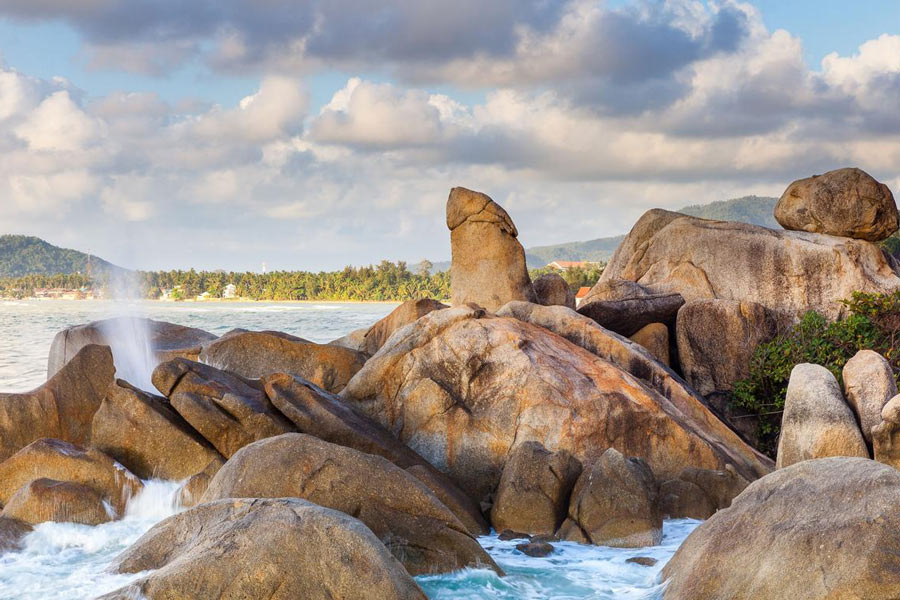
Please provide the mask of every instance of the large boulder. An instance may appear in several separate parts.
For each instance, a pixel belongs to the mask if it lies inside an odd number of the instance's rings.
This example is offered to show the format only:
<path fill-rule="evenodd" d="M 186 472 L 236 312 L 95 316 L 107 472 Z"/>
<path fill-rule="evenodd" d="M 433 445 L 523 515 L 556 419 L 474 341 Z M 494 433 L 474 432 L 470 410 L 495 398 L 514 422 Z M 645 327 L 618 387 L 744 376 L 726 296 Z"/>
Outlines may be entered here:
<path fill-rule="evenodd" d="M 296 427 L 299 432 L 310 434 L 324 441 L 348 447 L 369 454 L 381 456 L 420 479 L 460 520 L 472 534 L 485 534 L 490 530 L 475 503 L 446 476 L 375 421 L 355 410 L 338 397 L 325 391 L 310 383 L 287 374 L 274 374 L 262 378 L 267 395 L 272 402 Z"/>
<path fill-rule="evenodd" d="M 900 472 L 871 460 L 855 458 L 828 458 L 802 462 L 769 475 L 751 484 L 727 509 L 718 512 L 692 532 L 663 570 L 665 600 L 780 600 L 788 598 L 795 600 L 842 599 L 890 600 L 900 597 L 900 520 Z"/>
<path fill-rule="evenodd" d="M 105 398 L 94 416 L 92 426 L 91 445 L 117 460 L 142 479 L 157 478 L 172 480 L 182 480 L 195 474 L 216 458 L 220 458 L 219 452 L 179 415 L 164 398 L 145 393 L 122 380 L 118 380 L 108 390 Z"/>
<path fill-rule="evenodd" d="M 496 492 L 490 520 L 496 531 L 508 530 L 531 534 L 553 535 L 566 517 L 571 491 L 583 469 L 580 461 L 566 451 L 550 452 L 537 442 L 525 442 L 514 449 L 506 463 Z"/>
<path fill-rule="evenodd" d="M 336 345 L 318 344 L 274 332 L 237 331 L 225 335 L 205 345 L 200 354 L 200 361 L 214 367 L 235 373 L 243 377 L 254 379 L 273 373 L 289 373 L 306 379 L 331 392 L 339 392 L 365 362 L 365 354 Z"/>
<path fill-rule="evenodd" d="M 592 319 L 605 328 L 626 336 L 631 336 L 647 325 L 653 323 L 669 323 L 674 321 L 679 309 L 686 302 L 680 293 L 655 291 L 632 281 L 609 279 L 602 279 L 590 289 L 578 308 L 578 312 Z"/>
<path fill-rule="evenodd" d="M 872 428 L 880 424 L 882 420 L 882 409 L 898 392 L 895 378 L 892 368 L 886 359 L 875 351 L 865 349 L 859 351 L 843 366 L 842 377 L 847 401 L 855 412 L 863 435 L 867 442 L 872 443 Z"/>
<path fill-rule="evenodd" d="M 44 478 L 39 478 L 25 484 L 14 493 L 3 508 L 3 516 L 33 525 L 49 521 L 96 525 L 110 521 L 117 516 L 115 512 L 109 509 L 104 496 L 95 489 L 83 484 L 66 481 L 60 481 Z"/>
<path fill-rule="evenodd" d="M 433 299 L 416 299 L 404 302 L 385 317 L 378 321 L 366 331 L 362 350 L 370 356 L 375 354 L 384 344 L 396 330 L 415 321 L 421 317 L 433 311 L 448 308 L 445 304 Z"/>
<path fill-rule="evenodd" d="M 328 345 L 334 345 L 360 352 L 365 352 L 366 346 L 366 342 L 365 338 L 370 328 L 365 327 L 350 332 L 346 335 L 331 341 Z"/>
<path fill-rule="evenodd" d="M 366 526 L 350 516 L 295 498 L 272 499 L 226 499 L 202 505 L 169 518 L 156 525 L 117 558 L 115 570 L 121 573 L 153 572 L 102 598 L 130 600 L 137 597 L 158 600 L 189 597 L 198 600 L 236 600 L 262 598 L 274 600 L 355 600 L 363 597 L 384 600 L 425 600 L 425 594 Z"/>
<path fill-rule="evenodd" d="M 512 300 L 523 300 L 534 301 L 534 291 L 527 271 L 524 249 L 517 239 L 518 232 L 507 212 L 485 194 L 458 187 L 451 189 L 446 209 L 446 223 L 451 232 L 451 304 L 456 305 L 474 303 L 492 311 Z"/>
<path fill-rule="evenodd" d="M 900 278 L 894 270 L 893 263 L 878 246 L 865 241 L 794 231 L 776 231 L 748 224 L 707 220 L 658 209 L 646 212 L 617 249 L 597 285 L 612 279 L 627 279 L 658 290 L 680 293 L 687 301 L 710 298 L 755 302 L 775 312 L 778 318 L 797 318 L 811 309 L 833 319 L 841 315 L 846 309 L 841 302 L 855 291 L 886 292 L 900 289 Z"/>
<path fill-rule="evenodd" d="M 660 484 L 660 509 L 664 517 L 706 519 L 718 510 L 729 507 L 733 499 L 738 496 L 750 483 L 734 471 L 729 465 L 725 470 L 719 471 L 686 467 L 677 478 L 664 481 Z"/>
<path fill-rule="evenodd" d="M 597 460 L 585 469 L 573 490 L 567 517 L 559 530 L 558 536 L 563 539 L 584 543 L 617 547 L 640 547 L 658 545 L 662 539 L 662 516 L 659 509 L 658 487 L 651 469 L 643 460 L 624 456 L 614 448 L 610 448 Z"/>
<path fill-rule="evenodd" d="M 33 391 L 22 393 L 0 393 L 0 462 L 37 439 L 44 438 L 56 438 L 80 444 L 90 441 L 91 423 L 94 416 L 115 376 L 112 354 L 107 346 L 89 345 L 84 347 L 60 370 L 49 380 Z"/>
<path fill-rule="evenodd" d="M 115 357 L 119 376 L 131 380 L 145 379 L 157 364 L 179 356 L 196 360 L 203 344 L 215 339 L 215 335 L 203 330 L 151 319 L 131 317 L 118 317 L 67 328 L 57 333 L 51 345 L 48 363 L 48 378 L 54 375 L 86 345 L 93 344 L 110 346 Z M 136 373 L 138 369 L 146 372 Z"/>
<path fill-rule="evenodd" d="M 869 457 L 865 442 L 851 410 L 845 401 L 834 375 L 822 366 L 806 363 L 793 367 L 788 385 L 777 452 L 776 468 L 780 469 L 805 460 L 835 456 L 856 457 Z"/>
<path fill-rule="evenodd" d="M 786 229 L 840 236 L 876 242 L 887 238 L 898 229 L 898 211 L 892 194 L 889 188 L 858 168 L 844 168 L 792 182 L 775 206 L 775 219 Z"/>
<path fill-rule="evenodd" d="M 451 475 L 472 497 L 483 498 L 495 489 L 508 454 L 520 443 L 539 440 L 549 451 L 566 450 L 585 463 L 597 458 L 608 446 L 647 460 L 656 473 L 675 476 L 685 465 L 719 469 L 732 462 L 751 479 L 769 470 L 765 462 L 694 398 L 685 393 L 673 400 L 678 391 L 667 397 L 613 364 L 547 330 L 513 318 L 493 318 L 478 307 L 464 306 L 431 313 L 396 333 L 350 382 L 341 395 L 395 434 L 434 465 Z M 636 345 L 624 340 L 649 362 L 667 371 Z M 536 307 L 545 310 L 557 309 L 576 314 L 565 307 Z"/>
<path fill-rule="evenodd" d="M 533 283 L 535 298 L 536 303 L 547 306 L 559 305 L 574 309 L 575 307 L 575 298 L 573 292 L 564 278 L 557 273 L 545 273 L 537 278 Z"/>
<path fill-rule="evenodd" d="M 679 311 L 677 316 L 676 335 L 679 359 L 684 377 L 690 386 L 705 397 L 714 394 L 725 394 L 732 391 L 735 383 L 749 376 L 750 363 L 757 346 L 770 340 L 778 333 L 777 323 L 769 310 L 756 302 L 716 299 L 688 301 Z"/>
<path fill-rule="evenodd" d="M 416 478 L 383 458 L 326 442 L 305 434 L 291 433 L 257 442 L 238 451 L 214 476 L 203 498 L 203 502 L 225 498 L 256 497 L 297 497 L 352 515 L 368 526 L 413 575 L 446 572 L 470 566 L 497 567 L 459 520 Z"/>
<path fill-rule="evenodd" d="M 664 323 L 652 323 L 645 326 L 628 338 L 645 348 L 654 358 L 667 367 L 671 366 L 670 349 L 669 329 Z"/>
<path fill-rule="evenodd" d="M 143 488 L 141 481 L 119 463 L 96 449 L 87 449 L 64 441 L 52 439 L 42 439 L 34 442 L 0 464 L 0 504 L 5 506 L 19 489 L 35 480 L 43 478 L 80 484 L 93 489 L 107 501 L 116 516 L 121 517 L 124 513 L 127 502 Z"/>
<path fill-rule="evenodd" d="M 173 408 L 226 458 L 230 458 L 238 449 L 254 441 L 292 431 L 295 427 L 270 402 L 258 381 L 249 380 L 238 375 L 180 357 L 161 364 L 153 371 L 152 382 L 162 394 L 167 396 Z"/>

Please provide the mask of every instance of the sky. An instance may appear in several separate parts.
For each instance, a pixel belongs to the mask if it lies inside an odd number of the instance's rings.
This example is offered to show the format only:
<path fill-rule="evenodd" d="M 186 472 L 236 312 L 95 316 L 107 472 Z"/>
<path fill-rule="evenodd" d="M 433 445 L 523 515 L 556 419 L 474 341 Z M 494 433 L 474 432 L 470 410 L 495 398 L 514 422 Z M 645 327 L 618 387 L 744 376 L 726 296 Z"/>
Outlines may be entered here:
<path fill-rule="evenodd" d="M 859 166 L 898 192 L 900 185 L 900 1 L 810 0 L 302 0 L 0 0 L 0 233 L 34 234 L 55 244 L 84 250 L 131 269 L 271 269 L 329 270 L 389 260 L 447 260 L 451 251 L 443 212 L 450 188 L 460 185 L 485 192 L 511 213 L 525 247 L 610 236 L 626 232 L 643 212 L 755 194 L 779 196 L 792 180 L 844 166 Z"/>

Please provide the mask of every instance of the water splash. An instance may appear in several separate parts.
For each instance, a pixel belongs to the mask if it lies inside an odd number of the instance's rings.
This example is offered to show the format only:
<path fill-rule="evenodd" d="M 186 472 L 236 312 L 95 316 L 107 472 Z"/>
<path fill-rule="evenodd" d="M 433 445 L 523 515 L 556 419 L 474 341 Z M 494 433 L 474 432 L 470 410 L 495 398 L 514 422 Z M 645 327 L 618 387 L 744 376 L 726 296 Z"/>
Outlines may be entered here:
<path fill-rule="evenodd" d="M 105 321 L 101 327 L 101 331 L 108 342 L 112 351 L 116 368 L 116 376 L 147 392 L 157 392 L 151 381 L 151 375 L 157 363 L 157 359 L 152 343 L 151 321 L 143 314 L 144 306 L 138 301 L 142 298 L 139 281 L 133 273 L 125 272 L 117 272 L 110 275 L 107 285 L 113 304 L 115 316 Z"/>

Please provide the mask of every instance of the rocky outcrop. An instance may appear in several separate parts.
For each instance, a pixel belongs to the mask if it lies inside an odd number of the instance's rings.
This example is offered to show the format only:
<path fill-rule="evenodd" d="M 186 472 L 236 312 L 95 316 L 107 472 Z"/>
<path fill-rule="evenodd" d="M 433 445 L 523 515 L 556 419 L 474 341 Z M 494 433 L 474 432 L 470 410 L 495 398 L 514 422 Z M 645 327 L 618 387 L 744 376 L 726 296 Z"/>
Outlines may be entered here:
<path fill-rule="evenodd" d="M 730 507 L 733 499 L 741 493 L 750 483 L 730 468 L 719 471 L 687 467 L 679 474 L 678 478 L 665 481 L 660 484 L 660 509 L 664 517 L 706 519 L 718 510 Z"/>
<path fill-rule="evenodd" d="M 413 322 L 425 315 L 435 310 L 440 310 L 449 307 L 433 299 L 416 299 L 404 302 L 385 317 L 378 321 L 370 328 L 366 332 L 364 336 L 364 344 L 362 350 L 370 356 L 375 354 L 387 341 L 396 330 Z"/>
<path fill-rule="evenodd" d="M 198 329 L 150 319 L 127 317 L 117 317 L 68 328 L 57 333 L 51 345 L 48 363 L 48 378 L 54 375 L 86 345 L 93 344 L 111 346 L 114 355 L 119 356 L 121 345 L 131 343 L 138 348 L 145 343 L 149 344 L 148 351 L 157 364 L 176 357 L 183 357 L 196 360 L 203 344 L 217 338 L 214 334 Z M 120 376 L 125 365 L 119 364 Z"/>
<path fill-rule="evenodd" d="M 658 292 L 631 281 L 620 279 L 602 279 L 590 289 L 578 308 L 578 312 L 592 319 L 605 328 L 626 336 L 631 336 L 647 325 L 654 323 L 673 323 L 679 309 L 684 303 L 684 298 L 678 292 Z"/>
<path fill-rule="evenodd" d="M 37 439 L 44 438 L 55 438 L 81 444 L 89 442 L 92 419 L 114 379 L 115 371 L 111 352 L 107 346 L 89 345 L 84 347 L 60 370 L 48 381 L 31 392 L 0 394 L 0 462 Z"/>
<path fill-rule="evenodd" d="M 611 447 L 597 460 L 585 469 L 573 490 L 567 518 L 559 529 L 558 536 L 562 539 L 584 543 L 617 547 L 639 547 L 657 545 L 662 541 L 662 517 L 659 510 L 658 488 L 652 470 L 643 460 L 626 457 Z"/>
<path fill-rule="evenodd" d="M 661 573 L 667 581 L 664 594 L 665 600 L 709 600 L 727 598 L 734 600 L 808 600 L 828 598 L 864 598 L 868 600 L 889 600 L 900 596 L 900 535 L 900 507 L 896 500 L 900 492 L 900 471 L 870 460 L 855 458 L 828 458 L 802 462 L 769 475 L 753 483 L 735 500 L 730 508 L 717 513 L 691 533 Z"/>
<path fill-rule="evenodd" d="M 534 301 L 534 293 L 527 270 L 524 249 L 517 239 L 518 232 L 507 212 L 485 194 L 459 187 L 451 189 L 446 209 L 446 223 L 451 232 L 451 302 L 453 306 L 473 303 L 492 311 L 512 300 Z"/>
<path fill-rule="evenodd" d="M 117 558 L 117 571 L 121 573 L 153 572 L 102 598 L 128 600 L 138 597 L 157 600 L 185 597 L 187 590 L 195 600 L 235 600 L 245 598 L 324 600 L 353 600 L 361 598 L 376 598 L 380 600 L 426 600 L 424 593 L 369 529 L 352 517 L 299 499 L 281 498 L 277 499 L 226 499 L 202 505 L 164 520 L 154 527 Z"/>
<path fill-rule="evenodd" d="M 84 485 L 96 491 L 109 503 L 116 516 L 122 516 L 128 500 L 143 488 L 141 481 L 120 464 L 96 449 L 88 449 L 60 440 L 42 439 L 34 442 L 0 464 L 0 504 L 5 506 L 19 489 L 33 481 L 42 478 Z"/>
<path fill-rule="evenodd" d="M 832 320 L 843 313 L 844 307 L 840 302 L 855 291 L 884 292 L 900 289 L 900 280 L 890 261 L 878 246 L 865 241 L 794 231 L 777 231 L 747 224 L 706 220 L 658 209 L 645 213 L 617 249 L 597 285 L 613 279 L 624 279 L 634 281 L 657 290 L 681 293 L 687 301 L 714 298 L 757 303 L 775 312 L 778 318 L 797 318 L 809 310 L 816 310 Z"/>
<path fill-rule="evenodd" d="M 872 428 L 880 424 L 882 420 L 882 409 L 898 392 L 893 370 L 885 358 L 876 352 L 864 349 L 852 357 L 844 366 L 842 376 L 847 401 L 856 414 L 863 436 L 868 443 L 872 443 Z"/>
<path fill-rule="evenodd" d="M 785 229 L 833 235 L 877 242 L 887 238 L 898 229 L 898 212 L 893 196 L 889 188 L 858 168 L 843 168 L 793 182 L 782 195 L 775 208 L 775 218 Z"/>
<path fill-rule="evenodd" d="M 262 378 L 267 395 L 272 402 L 296 427 L 299 432 L 312 435 L 324 441 L 348 447 L 369 454 L 381 456 L 418 478 L 455 514 L 472 534 L 485 534 L 490 530 L 475 503 L 448 478 L 380 425 L 368 417 L 354 410 L 338 397 L 302 380 L 286 374 L 275 374 Z"/>
<path fill-rule="evenodd" d="M 339 392 L 366 361 L 362 353 L 339 346 L 326 344 L 318 344 L 274 332 L 239 331 L 227 334 L 205 345 L 200 354 L 200 361 L 217 368 L 232 372 L 246 378 L 254 379 L 273 373 L 289 373 L 303 378 L 331 392 Z"/>
<path fill-rule="evenodd" d="M 292 433 L 260 441 L 241 449 L 213 476 L 202 502 L 224 498 L 243 497 L 298 497 L 354 516 L 370 528 L 412 575 L 446 572 L 469 566 L 497 567 L 459 520 L 416 478 L 383 458 L 322 441 L 309 435 Z"/>
<path fill-rule="evenodd" d="M 753 302 L 731 300 L 711 299 L 688 302 L 678 311 L 676 333 L 679 360 L 684 377 L 694 390 L 705 396 L 730 392 L 736 382 L 749 377 L 750 362 L 757 346 L 770 340 L 778 333 L 777 324 L 770 311 L 761 305 Z"/>
<path fill-rule="evenodd" d="M 659 323 L 652 323 L 645 326 L 631 336 L 630 339 L 643 347 L 649 352 L 651 356 L 667 367 L 670 366 L 670 352 L 669 329 L 665 324 Z"/>
<path fill-rule="evenodd" d="M 119 379 L 108 390 L 105 398 L 94 416 L 92 426 L 91 445 L 118 461 L 142 479 L 157 478 L 172 480 L 181 480 L 191 476 L 201 470 L 214 459 L 220 458 L 220 454 L 170 406 L 166 399 L 148 394 Z"/>
<path fill-rule="evenodd" d="M 96 525 L 110 521 L 116 517 L 116 513 L 107 507 L 105 497 L 95 489 L 82 484 L 66 481 L 58 481 L 40 477 L 23 485 L 11 496 L 3 509 L 3 516 L 33 525 L 49 521 Z"/>
<path fill-rule="evenodd" d="M 509 530 L 532 534 L 554 535 L 566 516 L 571 492 L 583 468 L 579 460 L 566 451 L 551 453 L 538 442 L 525 442 L 514 449 L 506 462 L 496 493 L 491 513 L 491 522 L 496 531 Z"/>
<path fill-rule="evenodd" d="M 780 469 L 805 460 L 835 456 L 856 457 L 868 457 L 868 451 L 853 414 L 844 399 L 834 375 L 822 366 L 806 363 L 793 367 L 788 385 L 777 452 L 776 468 Z"/>
<path fill-rule="evenodd" d="M 537 278 L 533 283 L 533 287 L 535 296 L 535 302 L 542 305 L 549 306 L 559 305 L 574 309 L 575 307 L 575 298 L 573 293 L 565 279 L 557 273 L 545 273 Z"/>
<path fill-rule="evenodd" d="M 370 328 L 361 328 L 356 330 L 355 330 L 346 335 L 331 341 L 328 345 L 334 345 L 360 352 L 365 352 L 366 344 L 365 337 Z"/>
<path fill-rule="evenodd" d="M 178 358 L 159 365 L 153 372 L 152 381 L 159 391 L 167 396 L 173 408 L 226 458 L 230 457 L 240 448 L 254 441 L 292 431 L 294 427 L 270 402 L 258 381 L 252 381 L 229 372 L 182 358 Z"/>

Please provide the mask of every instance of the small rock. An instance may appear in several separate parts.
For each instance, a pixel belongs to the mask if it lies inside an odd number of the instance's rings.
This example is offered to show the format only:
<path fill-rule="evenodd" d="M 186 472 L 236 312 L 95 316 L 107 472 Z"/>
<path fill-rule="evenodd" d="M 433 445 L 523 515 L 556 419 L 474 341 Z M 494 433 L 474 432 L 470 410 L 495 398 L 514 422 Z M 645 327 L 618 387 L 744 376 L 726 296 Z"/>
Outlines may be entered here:
<path fill-rule="evenodd" d="M 547 542 L 533 542 L 521 543 L 516 546 L 516 549 L 525 554 L 532 557 L 545 557 L 553 553 L 555 549 L 553 545 Z"/>
<path fill-rule="evenodd" d="M 498 535 L 498 539 L 502 541 L 508 541 L 518 539 L 530 539 L 530 536 L 527 534 L 510 530 L 504 530 Z"/>
<path fill-rule="evenodd" d="M 658 562 L 658 560 L 651 557 L 639 556 L 637 557 L 633 557 L 626 560 L 626 563 L 637 564 L 642 566 L 649 567 L 655 566 Z"/>

